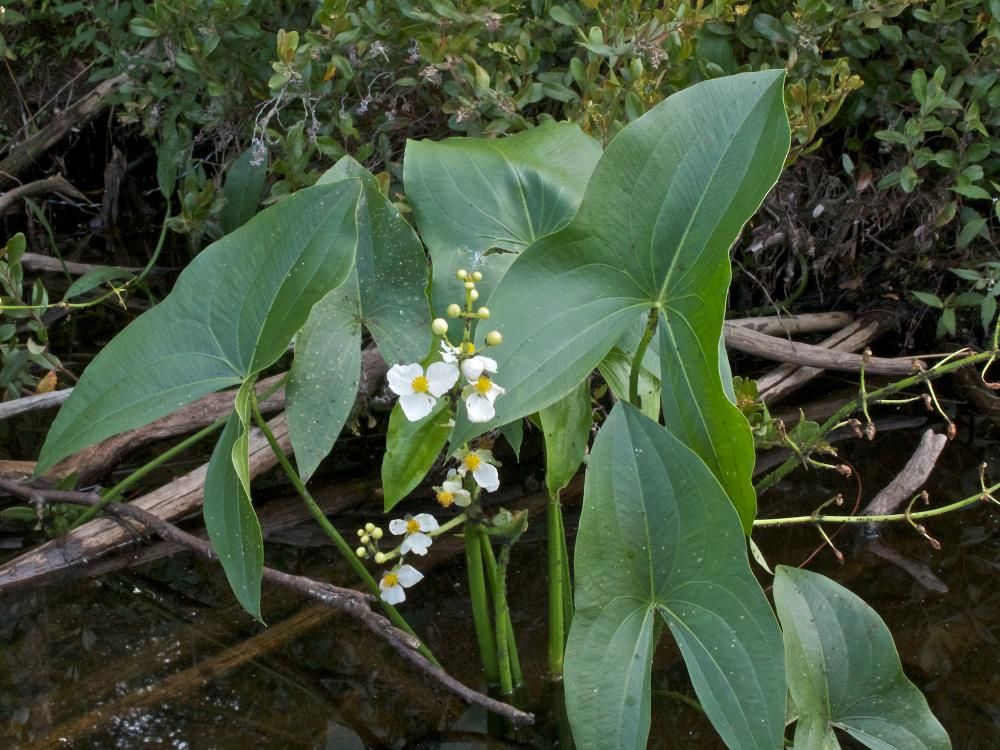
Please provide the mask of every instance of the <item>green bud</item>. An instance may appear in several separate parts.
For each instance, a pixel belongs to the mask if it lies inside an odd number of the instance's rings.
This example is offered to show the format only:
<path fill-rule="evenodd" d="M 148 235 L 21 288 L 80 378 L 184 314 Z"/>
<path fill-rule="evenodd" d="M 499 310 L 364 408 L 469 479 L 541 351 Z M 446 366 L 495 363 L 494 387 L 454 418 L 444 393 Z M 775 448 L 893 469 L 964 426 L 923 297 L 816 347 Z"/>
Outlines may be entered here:
<path fill-rule="evenodd" d="M 383 530 L 379 527 L 375 527 L 371 534 L 372 538 L 376 540 L 380 540 L 383 536 Z"/>
<path fill-rule="evenodd" d="M 380 565 L 385 563 L 387 559 L 387 555 L 382 552 L 377 552 L 374 558 L 375 562 Z"/>
<path fill-rule="evenodd" d="M 501 334 L 498 330 L 493 330 L 488 333 L 486 337 L 486 342 L 488 346 L 499 346 L 502 342 L 503 339 Z"/>
<path fill-rule="evenodd" d="M 483 277 L 482 273 L 478 271 L 474 271 L 471 276 L 473 281 L 478 282 L 482 281 Z"/>
<path fill-rule="evenodd" d="M 431 330 L 437 336 L 444 336 L 448 330 L 448 324 L 446 320 L 442 318 L 437 318 L 432 321 Z"/>
<path fill-rule="evenodd" d="M 363 545 L 364 544 L 368 544 L 370 541 L 370 535 L 366 534 L 359 538 Z"/>
<path fill-rule="evenodd" d="M 468 275 L 467 271 L 463 269 L 456 270 L 456 276 L 458 280 L 463 281 L 467 279 Z"/>
<path fill-rule="evenodd" d="M 368 554 L 367 550 L 363 547 L 358 547 L 355 551 L 356 556 L 361 559 L 366 558 Z"/>
<path fill-rule="evenodd" d="M 472 281 L 466 281 L 464 284 L 465 289 L 468 290 L 474 290 L 475 288 L 475 283 Z"/>
<path fill-rule="evenodd" d="M 482 319 L 488 319 L 490 316 L 490 311 L 486 306 L 478 308 L 477 315 Z"/>
<path fill-rule="evenodd" d="M 374 530 L 375 526 L 372 522 L 369 522 L 365 524 L 364 528 L 365 532 L 370 533 Z"/>
<path fill-rule="evenodd" d="M 457 304 L 453 303 L 448 306 L 446 310 L 447 315 L 452 318 L 457 318 L 461 313 L 461 307 Z"/>
<path fill-rule="evenodd" d="M 479 298 L 479 294 L 478 290 L 474 289 L 472 289 L 469 293 L 470 298 L 473 302 L 477 300 Z"/>
<path fill-rule="evenodd" d="M 363 528 L 359 528 L 357 531 L 357 535 L 359 538 L 365 535 L 365 531 Z"/>

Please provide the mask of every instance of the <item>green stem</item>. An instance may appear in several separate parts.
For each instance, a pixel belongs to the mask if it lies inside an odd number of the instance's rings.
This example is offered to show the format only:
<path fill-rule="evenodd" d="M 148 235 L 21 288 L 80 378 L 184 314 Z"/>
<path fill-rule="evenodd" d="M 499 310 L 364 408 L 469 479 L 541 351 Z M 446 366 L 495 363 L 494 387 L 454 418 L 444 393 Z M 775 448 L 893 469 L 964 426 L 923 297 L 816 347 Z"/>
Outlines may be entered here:
<path fill-rule="evenodd" d="M 866 395 L 866 401 L 870 404 L 879 402 L 885 397 L 915 385 L 932 380 L 960 368 L 986 360 L 996 355 L 996 351 L 984 351 L 968 357 L 922 371 Z M 861 397 L 859 396 L 846 404 L 826 420 L 811 438 L 807 439 L 800 447 L 801 454 L 809 455 L 820 441 L 825 438 L 833 427 L 859 408 Z M 754 485 L 758 495 L 778 482 L 799 465 L 799 457 L 794 455 Z"/>
<path fill-rule="evenodd" d="M 659 307 L 650 308 L 646 327 L 634 355 L 629 376 L 629 402 L 637 408 L 641 408 L 638 392 L 638 385 L 639 375 L 646 350 L 655 331 L 659 316 Z"/>
<path fill-rule="evenodd" d="M 507 656 L 509 660 L 509 668 L 512 675 L 513 685 L 517 686 L 523 684 L 523 678 L 515 636 L 508 606 L 506 602 L 506 567 L 502 579 L 500 576 L 498 563 L 494 556 L 493 550 L 488 536 L 484 533 L 481 537 L 484 559 L 484 565 L 488 582 L 495 602 L 498 596 L 502 596 L 504 600 L 503 625 L 503 633 L 506 644 Z M 503 549 L 511 545 L 504 544 Z"/>
<path fill-rule="evenodd" d="M 562 533 L 561 510 L 558 494 L 551 495 L 547 508 L 547 542 L 549 579 L 548 584 L 549 611 L 548 622 L 548 659 L 550 676 L 555 679 L 561 679 L 563 668 L 565 623 L 564 618 L 564 571 L 567 563 L 563 557 L 563 540 L 559 539 Z"/>
<path fill-rule="evenodd" d="M 1000 490 L 1000 482 L 985 489 L 974 495 L 948 505 L 924 511 L 876 515 L 860 515 L 852 516 L 824 515 L 816 514 L 805 516 L 765 519 L 758 519 L 753 522 L 754 527 L 771 527 L 797 524 L 834 523 L 861 524 L 902 521 L 911 521 L 938 516 L 960 510 L 981 501 L 987 501 L 991 499 L 992 494 Z"/>
<path fill-rule="evenodd" d="M 494 618 L 496 629 L 497 653 L 500 680 L 501 694 L 506 696 L 513 695 L 513 680 L 511 672 L 511 651 L 508 640 L 506 624 L 509 620 L 509 614 L 506 596 L 506 572 L 510 551 L 510 544 L 505 543 L 501 545 L 499 557 L 496 563 L 496 569 L 491 584 L 494 602 Z M 484 536 L 482 540 L 484 544 L 490 545 L 489 540 Z M 492 555 L 492 547 L 489 554 Z"/>
<path fill-rule="evenodd" d="M 391 622 L 402 630 L 417 638 L 416 634 L 395 607 L 381 599 L 381 591 L 378 584 L 356 554 L 354 550 L 331 523 L 309 492 L 288 459 L 261 413 L 256 399 L 252 399 L 251 403 L 255 422 L 265 436 L 274 454 L 289 480 L 304 502 L 313 517 L 357 574 L 376 597 Z M 419 652 L 435 665 L 440 666 L 436 659 L 421 640 Z"/>
<path fill-rule="evenodd" d="M 230 416 L 226 415 L 180 442 L 127 476 L 104 493 L 98 503 L 90 507 L 72 524 L 71 528 L 75 528 L 90 520 L 103 510 L 107 504 L 119 498 L 124 492 L 161 465 L 165 463 L 218 430 L 225 424 Z"/>
<path fill-rule="evenodd" d="M 128 489 L 137 483 L 155 469 L 213 433 L 225 424 L 229 417 L 227 414 L 163 453 L 134 471 L 104 493 L 99 503 L 89 508 L 72 524 L 71 528 L 76 528 L 94 517 L 109 503 L 119 498 Z M 287 375 L 271 386 L 259 396 L 260 400 L 265 400 L 283 386 Z"/>
<path fill-rule="evenodd" d="M 495 640 L 490 621 L 489 607 L 487 598 L 480 538 L 482 533 L 477 524 L 467 523 L 464 536 L 470 598 L 475 629 L 484 671 L 489 684 L 494 685 L 499 682 L 499 673 Z"/>

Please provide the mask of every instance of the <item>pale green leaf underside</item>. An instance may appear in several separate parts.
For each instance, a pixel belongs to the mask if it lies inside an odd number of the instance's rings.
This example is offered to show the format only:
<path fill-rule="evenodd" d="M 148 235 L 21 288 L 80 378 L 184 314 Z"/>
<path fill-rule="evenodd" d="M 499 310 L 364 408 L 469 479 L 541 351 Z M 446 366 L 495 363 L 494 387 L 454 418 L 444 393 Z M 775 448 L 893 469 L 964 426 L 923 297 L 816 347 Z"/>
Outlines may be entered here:
<path fill-rule="evenodd" d="M 381 471 L 384 499 L 384 510 L 389 511 L 416 487 L 426 475 L 445 446 L 452 429 L 450 422 L 452 416 L 448 399 L 442 398 L 437 403 L 429 415 L 418 421 L 411 422 L 405 417 L 399 404 L 394 405 L 390 418 L 386 441 L 386 452 L 384 456 Z"/>
<path fill-rule="evenodd" d="M 750 570 L 739 520 L 721 487 L 701 460 L 667 431 L 624 402 L 618 404 L 598 434 L 589 462 L 575 558 L 576 610 L 567 647 L 565 680 L 571 723 L 579 746 L 598 749 L 644 748 L 649 724 L 649 696 L 643 687 L 649 680 L 652 631 L 646 623 L 659 611 L 677 640 L 702 706 L 729 748 L 780 748 L 785 708 L 785 688 L 782 645 L 774 615 Z"/>
<path fill-rule="evenodd" d="M 546 123 L 531 130 L 498 139 L 449 138 L 439 142 L 408 140 L 404 162 L 404 183 L 421 235 L 430 253 L 434 269 L 432 296 L 435 311 L 441 314 L 450 302 L 461 302 L 463 291 L 453 275 L 458 268 L 482 270 L 485 278 L 479 286 L 481 304 L 487 304 L 490 293 L 518 252 L 567 223 L 576 211 L 601 150 L 599 144 L 572 123 Z M 493 248 L 502 251 L 483 255 Z"/>
<path fill-rule="evenodd" d="M 146 424 L 208 393 L 237 384 L 277 360 L 306 319 L 313 304 L 344 280 L 353 263 L 356 241 L 355 214 L 361 186 L 357 179 L 300 191 L 254 217 L 248 223 L 205 249 L 181 274 L 171 295 L 116 336 L 88 366 L 69 400 L 62 406 L 42 449 L 36 471 L 39 475 L 63 458 L 111 435 Z"/>
<path fill-rule="evenodd" d="M 923 695 L 905 676 L 889 631 L 877 613 L 855 594 L 820 574 L 778 565 L 774 589 L 775 602 L 784 635 L 789 688 L 799 714 L 795 735 L 795 749 L 808 750 L 839 746 L 832 727 L 837 727 L 874 750 L 947 750 L 952 746 L 946 732 L 931 712 Z"/>
<path fill-rule="evenodd" d="M 502 423 L 532 413 L 556 401 L 594 369 L 641 315 L 654 306 L 662 310 L 660 362 L 665 424 L 691 443 L 720 480 L 746 525 L 753 518 L 755 501 L 750 482 L 753 455 L 752 440 L 742 416 L 725 407 L 718 351 L 730 274 L 728 252 L 731 243 L 776 180 L 787 152 L 789 133 L 782 102 L 782 72 L 772 71 L 730 77 L 701 83 L 672 96 L 626 128 L 610 144 L 593 173 L 580 208 L 568 226 L 537 241 L 515 260 L 490 299 L 491 321 L 479 326 L 498 327 L 505 339 L 494 355 L 500 365 L 496 380 L 508 390 L 497 402 L 496 422 L 475 426 L 459 418 L 453 440 L 458 444 Z M 684 354 L 682 359 L 670 349 L 673 344 Z"/>
<path fill-rule="evenodd" d="M 232 460 L 233 450 L 242 429 L 239 415 L 233 411 L 216 445 L 207 469 L 203 513 L 210 542 L 221 563 L 230 585 L 240 604 L 255 618 L 262 621 L 260 602 L 263 561 L 263 544 L 260 526 L 249 497 L 245 491 Z"/>

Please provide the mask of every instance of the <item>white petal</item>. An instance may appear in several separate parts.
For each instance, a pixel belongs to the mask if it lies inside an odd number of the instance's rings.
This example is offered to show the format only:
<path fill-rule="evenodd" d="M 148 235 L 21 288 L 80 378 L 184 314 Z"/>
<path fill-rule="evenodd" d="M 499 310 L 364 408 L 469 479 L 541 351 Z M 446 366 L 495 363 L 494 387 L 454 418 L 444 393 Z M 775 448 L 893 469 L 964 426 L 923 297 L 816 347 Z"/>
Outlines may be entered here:
<path fill-rule="evenodd" d="M 477 393 L 468 397 L 465 402 L 468 415 L 469 421 L 475 423 L 482 423 L 487 422 L 494 418 L 495 414 L 495 409 L 490 399 Z"/>
<path fill-rule="evenodd" d="M 480 355 L 479 358 L 482 362 L 484 369 L 488 372 L 492 373 L 496 373 L 498 366 L 496 360 L 492 359 L 492 358 Z"/>
<path fill-rule="evenodd" d="M 443 340 L 441 343 L 441 349 L 440 356 L 445 363 L 454 364 L 458 363 L 458 357 L 459 351 L 458 347 L 452 347 Z"/>
<path fill-rule="evenodd" d="M 427 370 L 428 388 L 432 395 L 439 397 L 448 392 L 455 384 L 459 377 L 459 370 L 457 366 L 443 362 L 435 362 L 429 366 Z"/>
<path fill-rule="evenodd" d="M 475 383 L 483 372 L 484 368 L 483 356 L 474 356 L 462 362 L 461 367 L 462 373 L 470 383 Z"/>
<path fill-rule="evenodd" d="M 425 393 L 412 393 L 400 396 L 399 402 L 404 414 L 409 421 L 418 421 L 428 415 L 432 410 L 436 402 L 435 398 L 429 394 Z"/>
<path fill-rule="evenodd" d="M 399 604 L 405 600 L 405 592 L 402 586 L 398 585 L 383 588 L 381 593 L 380 598 L 386 602 L 393 605 Z"/>
<path fill-rule="evenodd" d="M 439 525 L 436 519 L 430 513 L 421 513 L 414 516 L 413 519 L 417 521 L 422 532 L 432 531 L 438 529 Z"/>
<path fill-rule="evenodd" d="M 483 462 L 474 470 L 473 474 L 474 478 L 478 485 L 488 492 L 492 492 L 498 489 L 499 485 L 499 479 L 497 469 L 493 465 Z"/>
<path fill-rule="evenodd" d="M 492 382 L 490 388 L 484 395 L 492 404 L 498 396 L 505 394 L 505 389 L 499 386 Z"/>
<path fill-rule="evenodd" d="M 471 501 L 471 496 L 469 492 L 464 490 L 458 490 L 453 492 L 453 500 L 455 505 L 459 507 L 466 507 L 470 505 Z"/>
<path fill-rule="evenodd" d="M 402 519 L 394 519 L 389 522 L 389 529 L 392 534 L 399 535 L 406 533 L 407 529 L 407 522 Z"/>
<path fill-rule="evenodd" d="M 414 364 L 402 365 L 396 364 L 391 367 L 387 374 L 387 379 L 390 389 L 396 394 L 401 396 L 413 393 L 412 384 L 413 379 L 423 374 L 423 370 L 419 364 L 413 363 Z"/>
<path fill-rule="evenodd" d="M 405 587 L 410 587 L 414 585 L 425 577 L 412 566 L 403 564 L 394 570 L 401 585 Z"/>
<path fill-rule="evenodd" d="M 407 537 L 400 549 L 403 555 L 410 551 L 417 555 L 421 556 L 426 555 L 428 547 L 434 542 L 432 538 L 420 532 L 415 532 Z"/>
<path fill-rule="evenodd" d="M 449 472 L 448 479 L 441 484 L 441 489 L 445 491 L 454 493 L 463 491 L 463 487 L 462 483 L 458 478 L 457 472 L 453 470 Z"/>

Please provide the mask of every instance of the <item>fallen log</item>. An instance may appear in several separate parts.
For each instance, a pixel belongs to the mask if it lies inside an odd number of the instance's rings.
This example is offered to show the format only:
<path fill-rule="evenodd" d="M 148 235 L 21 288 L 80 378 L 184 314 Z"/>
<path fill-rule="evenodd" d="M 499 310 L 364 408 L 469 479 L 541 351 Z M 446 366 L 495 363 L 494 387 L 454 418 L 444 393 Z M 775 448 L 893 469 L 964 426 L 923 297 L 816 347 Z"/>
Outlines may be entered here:
<path fill-rule="evenodd" d="M 91 272 L 96 269 L 103 268 L 107 266 L 71 261 L 65 261 L 45 255 L 33 253 L 25 253 L 21 256 L 20 264 L 27 271 L 38 272 L 67 273 L 72 276 L 81 276 Z M 163 275 L 177 269 L 155 266 L 149 270 L 149 276 Z M 143 271 L 145 267 L 117 267 L 124 272 L 137 274 Z"/>
<path fill-rule="evenodd" d="M 823 372 L 822 368 L 804 367 L 789 363 L 784 363 L 758 380 L 757 384 L 761 399 L 769 406 L 780 401 Z M 873 315 L 853 322 L 822 341 L 817 345 L 835 352 L 857 352 L 872 342 L 889 327 L 889 318 L 883 315 Z"/>
<path fill-rule="evenodd" d="M 854 318 L 851 314 L 842 312 L 826 312 L 797 315 L 763 316 L 731 319 L 726 322 L 730 325 L 743 327 L 770 335 L 791 335 L 822 332 L 839 329 L 850 324 Z"/>
<path fill-rule="evenodd" d="M 42 195 L 52 193 L 66 195 L 76 199 L 85 201 L 86 197 L 61 175 L 57 174 L 53 176 L 18 186 L 0 194 L 0 217 L 8 212 L 15 203 L 20 199 L 34 195 Z"/>
<path fill-rule="evenodd" d="M 924 367 L 918 359 L 872 357 L 865 359 L 860 355 L 844 352 L 834 352 L 819 346 L 802 343 L 764 334 L 751 329 L 726 323 L 724 327 L 725 342 L 728 347 L 769 360 L 804 365 L 837 371 L 860 372 L 863 366 L 866 373 L 903 376 L 910 375 Z"/>

